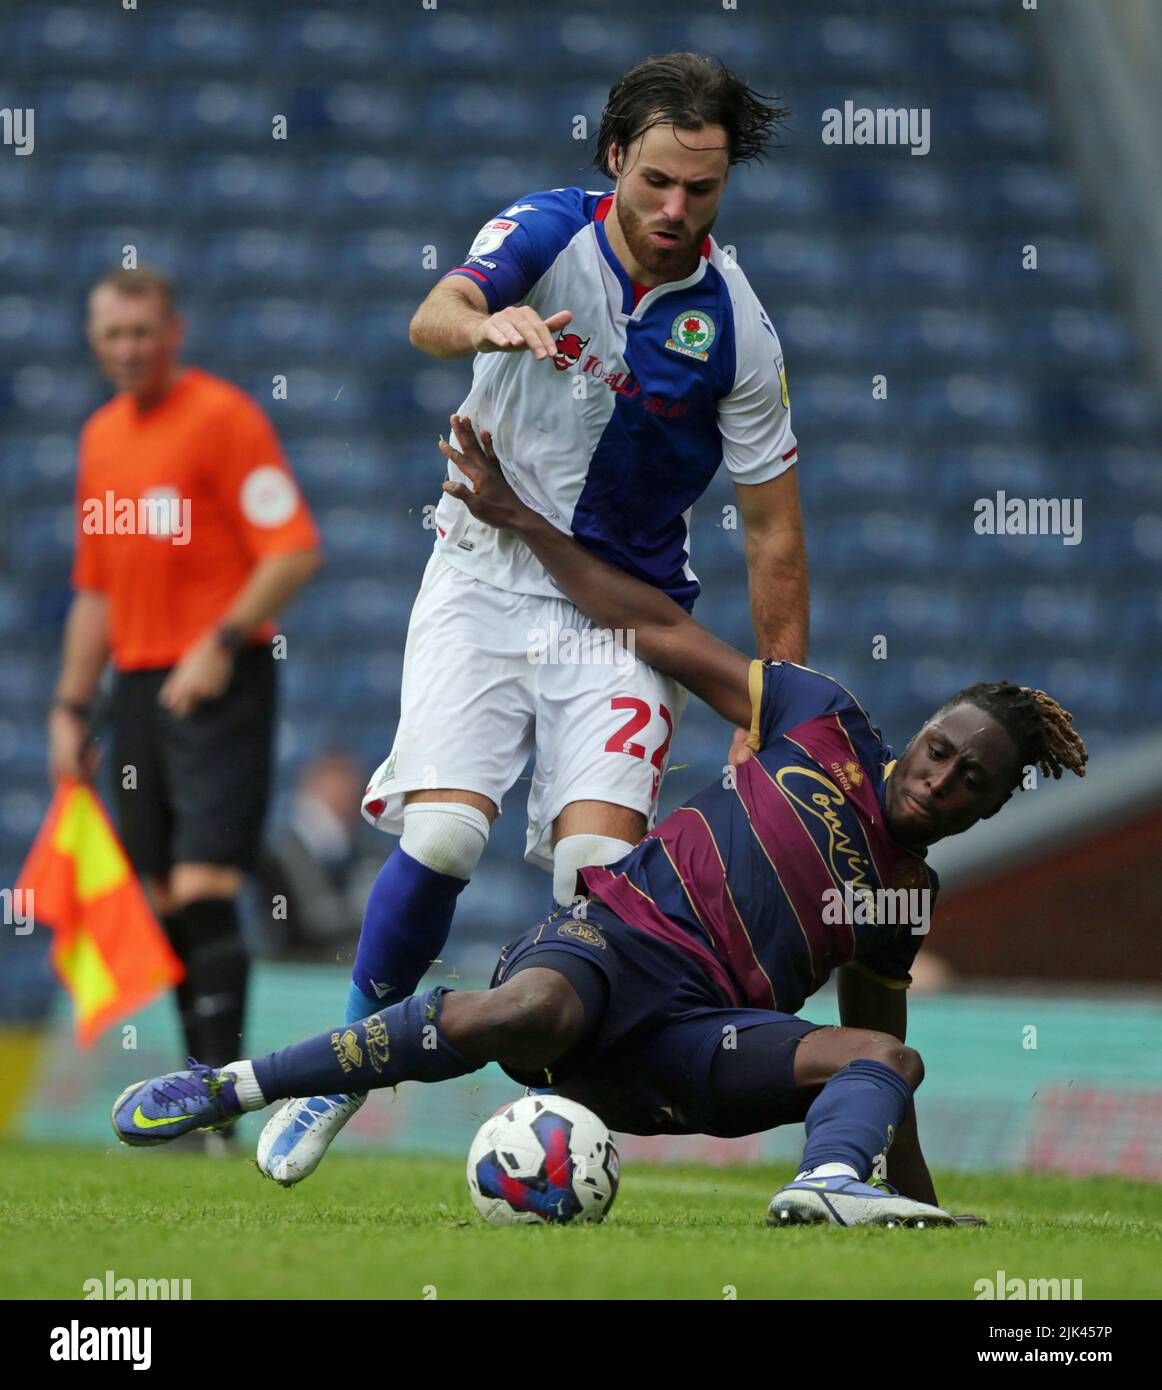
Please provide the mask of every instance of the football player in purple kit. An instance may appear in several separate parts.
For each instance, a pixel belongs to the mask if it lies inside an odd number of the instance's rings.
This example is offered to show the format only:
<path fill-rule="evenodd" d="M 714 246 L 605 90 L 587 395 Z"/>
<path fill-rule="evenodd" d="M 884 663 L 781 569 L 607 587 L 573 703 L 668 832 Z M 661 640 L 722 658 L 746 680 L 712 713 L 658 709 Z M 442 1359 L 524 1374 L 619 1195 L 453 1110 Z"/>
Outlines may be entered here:
<path fill-rule="evenodd" d="M 736 1136 L 804 1120 L 807 1138 L 799 1173 L 769 1204 L 769 1223 L 948 1225 L 957 1219 L 939 1206 L 918 1139 L 913 1096 L 924 1076 L 920 1055 L 906 1044 L 906 987 L 938 885 L 925 859 L 927 847 L 998 813 L 1031 763 L 1056 779 L 1067 769 L 1084 776 L 1087 753 L 1069 715 L 1045 693 L 1006 682 L 969 686 L 936 710 L 897 760 L 854 696 L 828 676 L 791 663 L 751 660 L 711 634 L 668 596 L 602 561 L 517 499 L 484 433 L 482 448 L 466 419 L 453 418 L 459 449 L 443 446 L 469 483 L 445 483 L 478 519 L 519 534 L 580 610 L 604 628 L 634 630 L 639 656 L 680 680 L 733 724 L 749 726 L 749 758 L 668 816 L 617 864 L 580 870 L 584 910 L 562 909 L 504 949 L 489 991 L 428 990 L 351 1025 L 261 1058 L 221 1068 L 197 1067 L 129 1087 L 114 1105 L 113 1128 L 126 1144 L 154 1143 L 289 1097 L 353 1086 L 371 1088 L 464 1075 L 494 1060 L 519 1083 L 544 1084 L 592 1109 L 615 1131 Z M 841 1027 L 822 1027 L 797 1016 L 800 1006 L 838 968 Z M 924 906 L 893 918 L 880 905 L 899 891 Z M 890 1186 L 872 1177 L 877 1158 L 886 1151 Z"/>

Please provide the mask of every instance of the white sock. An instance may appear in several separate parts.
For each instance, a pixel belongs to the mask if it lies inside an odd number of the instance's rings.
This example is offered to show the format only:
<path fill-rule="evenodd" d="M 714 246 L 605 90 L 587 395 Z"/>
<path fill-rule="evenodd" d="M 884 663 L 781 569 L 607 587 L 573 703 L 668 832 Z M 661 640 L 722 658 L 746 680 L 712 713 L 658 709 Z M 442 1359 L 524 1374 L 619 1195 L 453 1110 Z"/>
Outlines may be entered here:
<path fill-rule="evenodd" d="M 475 807 L 452 802 L 418 802 L 407 805 L 404 810 L 404 828 L 399 845 L 409 856 L 435 872 L 467 881 L 471 879 L 489 838 L 490 824 L 487 816 Z"/>
<path fill-rule="evenodd" d="M 620 839 L 592 834 L 577 834 L 561 838 L 554 847 L 553 871 L 554 897 L 559 906 L 571 906 L 578 891 L 577 873 L 580 868 L 614 863 L 630 852 L 634 846 Z"/>
<path fill-rule="evenodd" d="M 243 1112 L 264 1109 L 268 1104 L 257 1082 L 252 1063 L 246 1060 L 240 1060 L 218 1070 L 232 1073 L 235 1078 L 235 1089 Z"/>
<path fill-rule="evenodd" d="M 854 1168 L 847 1164 L 839 1162 L 831 1162 L 804 1170 L 796 1175 L 795 1182 L 810 1177 L 821 1179 L 836 1176 L 847 1176 L 859 1182 L 860 1176 Z"/>

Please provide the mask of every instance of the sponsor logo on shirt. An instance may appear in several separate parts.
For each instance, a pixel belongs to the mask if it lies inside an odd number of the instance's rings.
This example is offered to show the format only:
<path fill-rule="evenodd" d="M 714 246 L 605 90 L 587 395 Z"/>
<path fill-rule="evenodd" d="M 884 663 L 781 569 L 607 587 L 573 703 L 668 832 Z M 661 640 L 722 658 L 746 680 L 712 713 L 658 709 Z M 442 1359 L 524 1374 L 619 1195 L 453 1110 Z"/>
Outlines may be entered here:
<path fill-rule="evenodd" d="M 485 256 L 497 251 L 504 241 L 521 224 L 508 218 L 497 218 L 485 224 L 481 229 L 469 249 L 468 258 Z"/>
<path fill-rule="evenodd" d="M 843 790 L 849 792 L 854 787 L 858 788 L 862 783 L 864 776 L 863 771 L 855 761 L 849 759 L 841 765 L 837 760 L 830 763 L 830 768 Z"/>
<path fill-rule="evenodd" d="M 564 332 L 556 338 L 557 351 L 552 360 L 557 371 L 565 371 L 578 365 L 583 352 L 591 340 L 591 336 L 583 339 L 578 334 L 570 332 Z"/>

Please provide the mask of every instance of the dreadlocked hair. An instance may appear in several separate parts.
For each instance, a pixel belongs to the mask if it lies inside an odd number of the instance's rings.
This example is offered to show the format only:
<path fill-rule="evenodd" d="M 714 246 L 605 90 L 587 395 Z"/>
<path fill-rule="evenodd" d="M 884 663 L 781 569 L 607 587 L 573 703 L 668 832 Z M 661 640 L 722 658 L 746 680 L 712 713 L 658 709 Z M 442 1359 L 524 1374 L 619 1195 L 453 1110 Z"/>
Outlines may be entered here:
<path fill-rule="evenodd" d="M 954 707 L 966 703 L 981 709 L 1003 727 L 1017 745 L 1022 765 L 1036 765 L 1044 776 L 1059 779 L 1065 770 L 1070 770 L 1080 777 L 1084 776 L 1088 753 L 1081 738 L 1072 725 L 1072 715 L 1042 690 L 1017 685 L 1009 681 L 975 684 L 960 691 L 944 704 L 932 718 L 940 718 Z"/>
<path fill-rule="evenodd" d="M 603 174 L 608 175 L 607 160 L 612 142 L 623 152 L 649 129 L 658 124 L 672 124 L 682 130 L 700 130 L 707 125 L 721 125 L 727 133 L 729 165 L 765 158 L 767 144 L 787 121 L 789 110 L 755 91 L 717 59 L 684 51 L 646 58 L 612 85 L 602 114 L 593 164 Z"/>

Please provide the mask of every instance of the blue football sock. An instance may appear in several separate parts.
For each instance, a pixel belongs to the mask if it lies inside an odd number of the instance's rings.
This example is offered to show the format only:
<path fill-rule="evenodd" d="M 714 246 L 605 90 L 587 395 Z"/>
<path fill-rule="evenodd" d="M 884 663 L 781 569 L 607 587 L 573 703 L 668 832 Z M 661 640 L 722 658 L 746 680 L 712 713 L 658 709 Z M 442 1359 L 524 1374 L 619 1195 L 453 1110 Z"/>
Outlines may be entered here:
<path fill-rule="evenodd" d="M 830 1078 L 808 1111 L 805 1121 L 807 1139 L 799 1171 L 835 1162 L 851 1165 L 863 1180 L 871 1174 L 874 1161 L 898 1129 L 912 1100 L 912 1089 L 899 1074 L 881 1062 L 858 1058 Z"/>
<path fill-rule="evenodd" d="M 352 980 L 349 984 L 346 1007 L 345 1023 L 350 1024 L 368 1017 L 382 1008 L 382 1003 L 365 994 Z"/>
<path fill-rule="evenodd" d="M 355 987 L 379 1008 L 412 995 L 432 962 L 440 956 L 450 930 L 456 899 L 468 881 L 429 869 L 398 846 L 383 865 L 369 893 L 352 977 Z"/>
<path fill-rule="evenodd" d="M 413 996 L 346 1027 L 333 1029 L 252 1062 L 255 1078 L 268 1104 L 280 1099 L 361 1091 L 394 1086 L 405 1080 L 435 1082 L 477 1071 L 483 1064 L 467 1060 L 444 1039 L 440 1025 L 442 996 L 451 991 L 439 986 L 425 994 Z"/>

